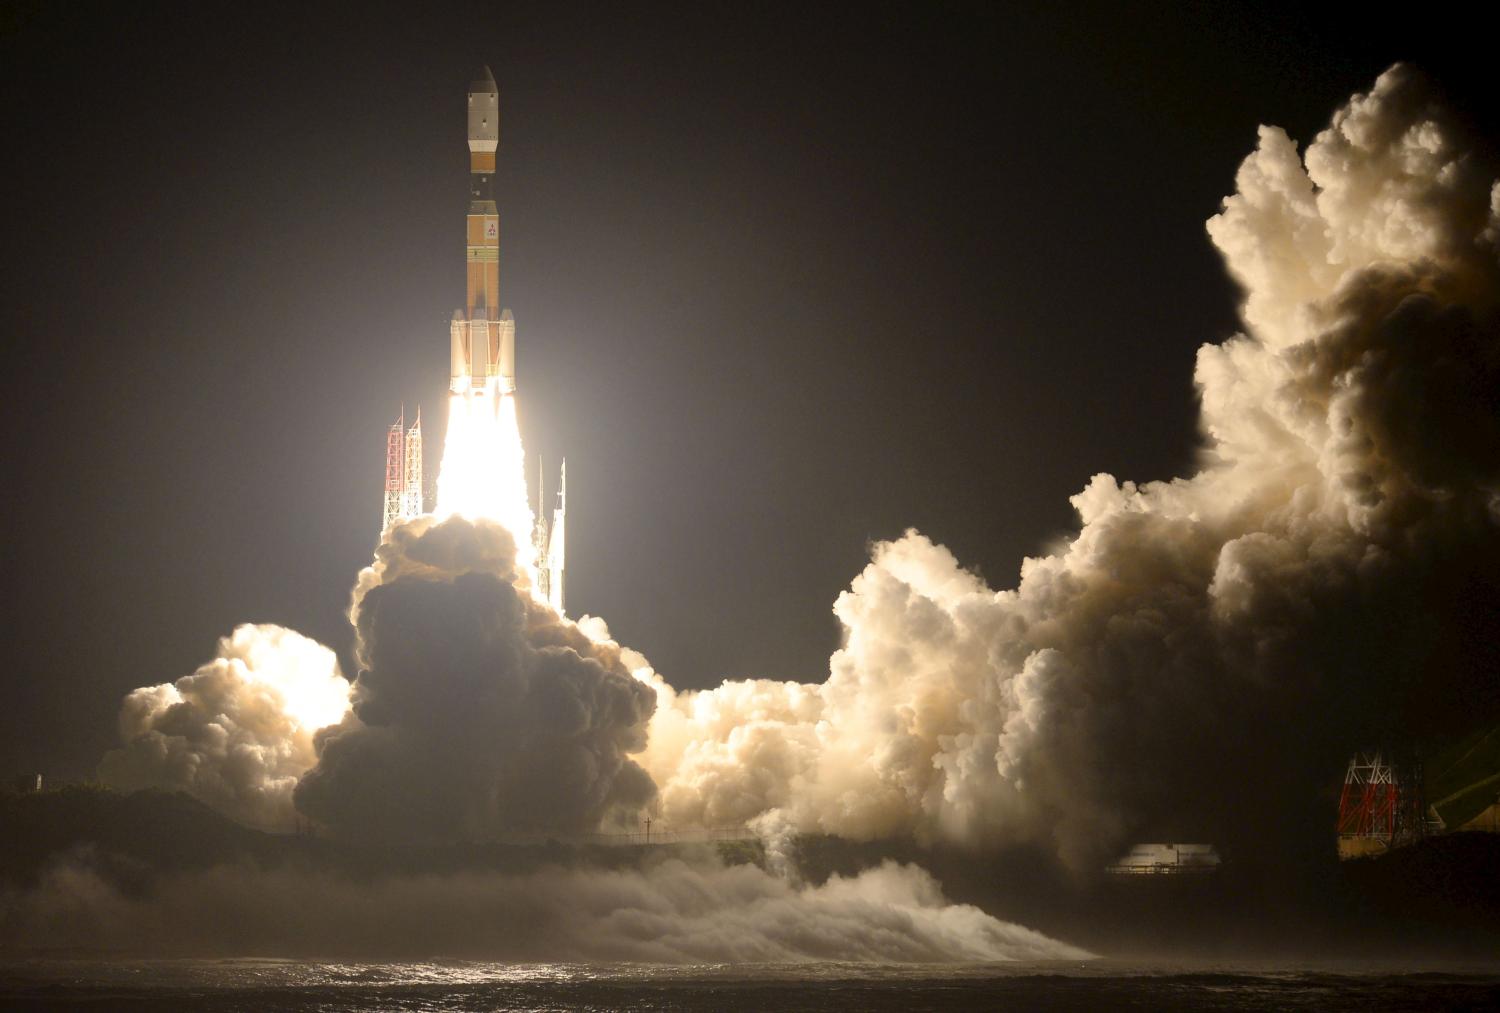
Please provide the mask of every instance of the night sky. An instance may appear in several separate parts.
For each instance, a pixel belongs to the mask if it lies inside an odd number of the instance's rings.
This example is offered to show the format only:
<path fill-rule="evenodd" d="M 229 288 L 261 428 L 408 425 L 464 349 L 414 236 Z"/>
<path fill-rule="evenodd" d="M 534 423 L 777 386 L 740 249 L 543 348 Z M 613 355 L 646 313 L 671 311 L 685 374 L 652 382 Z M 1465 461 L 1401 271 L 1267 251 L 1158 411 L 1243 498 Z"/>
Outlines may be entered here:
<path fill-rule="evenodd" d="M 839 634 L 829 606 L 865 562 L 867 543 L 917 526 L 998 587 L 1014 586 L 1020 563 L 1072 529 L 1068 499 L 1099 470 L 1142 481 L 1189 472 L 1197 443 L 1193 351 L 1234 332 L 1236 295 L 1203 231 L 1265 122 L 1306 143 L 1343 101 L 1398 58 L 1418 62 L 1494 137 L 1489 29 L 1427 4 L 1414 22 L 1368 24 L 1369 15 L 1184 8 L 932 4 L 835 12 L 753 6 L 651 12 L 492 3 L 390 16 L 365 8 L 5 4 L 0 25 L 5 222 L 1 235 L 7 538 L 0 771 L 84 777 L 114 740 L 122 694 L 192 672 L 238 622 L 283 623 L 339 649 L 349 675 L 348 589 L 379 538 L 384 430 L 404 405 L 424 407 L 430 469 L 438 465 L 452 309 L 462 303 L 467 167 L 463 94 L 475 68 L 488 62 L 500 86 L 501 298 L 517 315 L 521 422 L 529 453 L 569 458 L 569 612 L 598 614 L 678 687 L 704 687 L 736 675 L 819 681 Z"/>

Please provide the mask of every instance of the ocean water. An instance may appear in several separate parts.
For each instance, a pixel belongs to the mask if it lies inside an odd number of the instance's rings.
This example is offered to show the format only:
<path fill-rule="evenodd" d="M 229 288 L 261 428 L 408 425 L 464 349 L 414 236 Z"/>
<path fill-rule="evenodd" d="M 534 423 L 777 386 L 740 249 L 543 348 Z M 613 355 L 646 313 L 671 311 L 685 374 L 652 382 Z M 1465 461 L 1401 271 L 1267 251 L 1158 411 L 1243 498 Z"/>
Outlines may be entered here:
<path fill-rule="evenodd" d="M 346 963 L 281 960 L 96 960 L 37 959 L 0 963 L 0 1009 L 259 1011 L 531 1011 L 535 1010 L 774 1011 L 1062 1010 L 1377 1011 L 1491 1010 L 1500 1008 L 1500 969 L 1462 968 L 1412 973 L 1353 966 L 1327 968 L 1197 964 L 1136 964 L 1107 960 L 1015 964 L 891 966 L 848 963 L 668 966 L 631 964 Z"/>

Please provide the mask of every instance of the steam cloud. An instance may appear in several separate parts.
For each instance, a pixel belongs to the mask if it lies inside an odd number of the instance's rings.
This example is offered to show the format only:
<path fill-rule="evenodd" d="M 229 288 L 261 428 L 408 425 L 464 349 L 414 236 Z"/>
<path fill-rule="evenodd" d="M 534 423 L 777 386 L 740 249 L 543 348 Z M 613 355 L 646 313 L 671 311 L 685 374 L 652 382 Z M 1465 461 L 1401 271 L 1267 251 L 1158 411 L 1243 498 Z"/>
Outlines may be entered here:
<path fill-rule="evenodd" d="M 798 890 L 751 864 L 726 867 L 701 856 L 622 871 L 551 868 L 520 877 L 477 871 L 371 880 L 295 869 L 264 871 L 233 865 L 171 876 L 148 891 L 120 888 L 86 856 L 57 864 L 33 890 L 0 894 L 0 939 L 33 947 L 81 947 L 112 952 L 430 959 L 440 957 L 522 961 L 589 960 L 675 962 L 850 960 L 921 962 L 1083 958 L 1089 954 L 966 905 L 949 905 L 931 877 L 918 868 L 888 863 L 851 878 L 834 877 L 820 887 Z"/>
<path fill-rule="evenodd" d="M 994 591 L 918 532 L 873 547 L 871 562 L 833 606 L 845 637 L 822 684 L 740 681 L 680 694 L 594 620 L 575 627 L 518 592 L 510 536 L 491 524 L 421 519 L 395 529 L 355 591 L 360 667 L 350 717 L 319 735 L 317 762 L 296 790 L 298 808 L 334 830 L 390 836 L 471 836 L 518 829 L 589 830 L 612 813 L 654 804 L 666 826 L 755 825 L 868 839 L 896 835 L 982 846 L 1038 842 L 1078 868 L 1092 868 L 1139 832 L 1236 843 L 1296 829 L 1352 748 L 1496 706 L 1488 674 L 1498 659 L 1481 625 L 1500 603 L 1500 314 L 1500 190 L 1489 167 L 1417 72 L 1397 65 L 1339 112 L 1301 157 L 1281 129 L 1265 128 L 1208 232 L 1245 292 L 1244 333 L 1200 350 L 1196 369 L 1205 446 L 1196 476 L 1139 485 L 1099 474 L 1073 499 L 1081 529 L 1052 555 L 1025 560 L 1016 589 Z M 216 803 L 250 796 L 228 753 L 192 746 L 193 776 L 176 774 L 165 720 L 125 722 L 133 780 L 183 785 Z M 301 747 L 250 774 L 283 779 L 313 758 Z M 125 710 L 156 715 L 156 688 L 132 695 Z"/>

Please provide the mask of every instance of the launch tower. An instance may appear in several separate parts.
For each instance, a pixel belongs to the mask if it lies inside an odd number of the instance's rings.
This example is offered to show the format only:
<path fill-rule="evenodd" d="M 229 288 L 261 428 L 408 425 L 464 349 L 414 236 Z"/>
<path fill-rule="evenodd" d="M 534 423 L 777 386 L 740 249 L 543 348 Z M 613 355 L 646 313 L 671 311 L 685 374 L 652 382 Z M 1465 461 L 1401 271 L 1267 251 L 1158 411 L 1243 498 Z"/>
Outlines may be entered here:
<path fill-rule="evenodd" d="M 1418 840 L 1426 830 L 1420 774 L 1415 770 L 1398 766 L 1385 751 L 1355 754 L 1349 762 L 1340 798 L 1338 815 L 1339 853 L 1341 858 L 1355 858 L 1378 853 Z"/>
<path fill-rule="evenodd" d="M 396 520 L 413 518 L 424 512 L 423 466 L 422 462 L 423 446 L 419 408 L 414 422 L 408 430 L 404 422 L 404 408 L 396 423 L 389 427 L 387 438 L 386 473 L 382 532 Z"/>

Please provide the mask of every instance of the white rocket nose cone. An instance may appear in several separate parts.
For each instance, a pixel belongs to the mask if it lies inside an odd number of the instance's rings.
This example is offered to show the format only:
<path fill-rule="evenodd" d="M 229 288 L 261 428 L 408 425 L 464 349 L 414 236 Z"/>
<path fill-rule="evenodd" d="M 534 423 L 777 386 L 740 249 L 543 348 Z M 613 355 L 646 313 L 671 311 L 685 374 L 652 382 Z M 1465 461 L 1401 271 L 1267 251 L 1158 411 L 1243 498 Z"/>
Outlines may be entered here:
<path fill-rule="evenodd" d="M 497 84 L 489 68 L 486 64 L 469 84 L 469 94 L 497 94 Z"/>
<path fill-rule="evenodd" d="M 487 66 L 482 69 L 481 77 L 470 83 L 467 99 L 469 145 L 471 152 L 496 152 L 498 143 L 498 90 L 492 74 Z"/>

